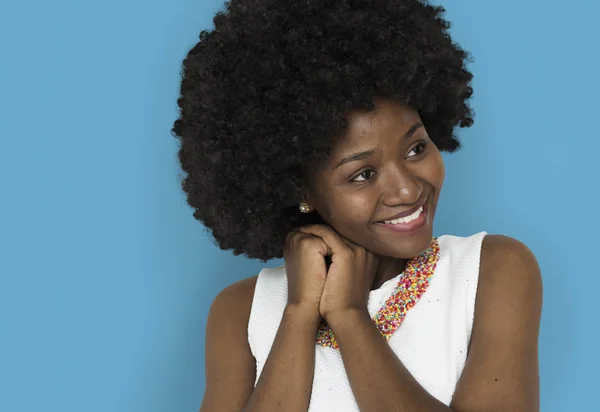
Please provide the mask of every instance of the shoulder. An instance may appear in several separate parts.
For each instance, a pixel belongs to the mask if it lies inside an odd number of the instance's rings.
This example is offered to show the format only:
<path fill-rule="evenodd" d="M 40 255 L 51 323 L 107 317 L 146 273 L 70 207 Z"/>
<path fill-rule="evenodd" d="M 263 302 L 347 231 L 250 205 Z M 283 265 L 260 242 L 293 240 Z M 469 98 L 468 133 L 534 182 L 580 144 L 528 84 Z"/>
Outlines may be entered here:
<path fill-rule="evenodd" d="M 211 305 L 209 313 L 209 321 L 215 321 L 212 323 L 221 324 L 221 321 L 227 319 L 226 323 L 247 324 L 249 318 L 255 289 L 258 276 L 253 276 L 231 284 L 218 293 Z"/>
<path fill-rule="evenodd" d="M 541 275 L 539 266 L 536 258 L 531 250 L 522 242 L 508 236 L 495 234 L 491 234 L 484 237 L 481 248 L 480 276 L 486 279 L 503 284 L 509 284 L 513 287 L 522 288 L 541 289 Z"/>
<path fill-rule="evenodd" d="M 219 292 L 212 303 L 209 313 L 209 323 L 213 318 L 216 325 L 222 320 L 226 319 L 229 324 L 233 322 L 237 325 L 239 323 L 243 324 L 246 331 L 252 308 L 254 299 L 264 300 L 287 291 L 287 278 L 284 265 L 270 268 L 263 268 L 258 275 L 243 279 L 228 286 Z"/>
<path fill-rule="evenodd" d="M 527 312 L 532 314 L 534 318 L 539 318 L 542 302 L 542 281 L 541 272 L 536 258 L 531 250 L 524 243 L 508 236 L 493 234 L 484 237 L 481 249 L 479 284 L 476 302 L 476 314 L 486 317 L 499 310 L 506 316 L 514 310 L 517 317 L 519 312 Z"/>
<path fill-rule="evenodd" d="M 225 288 L 216 296 L 210 308 L 206 329 L 205 359 L 206 379 L 205 395 L 202 403 L 201 410 L 241 410 L 246 402 L 252 391 L 255 378 L 256 365 L 247 340 L 247 324 L 252 303 L 254 289 L 256 282 L 256 276 L 235 283 Z"/>
<path fill-rule="evenodd" d="M 247 335 L 247 326 L 252 303 L 254 286 L 256 282 L 256 276 L 244 279 L 224 288 L 215 298 L 210 306 L 206 328 L 206 359 L 207 371 L 218 376 L 221 367 L 226 364 L 237 362 L 238 365 L 247 365 L 251 370 L 251 351 L 248 344 Z"/>

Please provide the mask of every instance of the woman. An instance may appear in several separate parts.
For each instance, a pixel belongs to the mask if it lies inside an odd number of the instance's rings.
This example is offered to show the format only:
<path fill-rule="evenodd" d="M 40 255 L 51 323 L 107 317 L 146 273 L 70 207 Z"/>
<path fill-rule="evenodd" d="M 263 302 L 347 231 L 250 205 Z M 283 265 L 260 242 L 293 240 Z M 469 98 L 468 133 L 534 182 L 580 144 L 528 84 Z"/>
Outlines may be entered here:
<path fill-rule="evenodd" d="M 453 152 L 460 146 L 453 128 L 472 126 L 470 73 L 466 68 L 469 55 L 450 39 L 443 9 L 418 0 L 233 0 L 214 18 L 215 30 L 205 31 L 184 60 L 179 117 L 172 130 L 181 142 L 179 158 L 186 175 L 182 185 L 196 218 L 209 228 L 221 248 L 262 260 L 283 257 L 285 264 L 229 286 L 216 297 L 209 314 L 206 338 L 206 389 L 201 411 L 528 411 L 539 410 L 537 343 L 542 299 L 541 275 L 535 258 L 527 247 L 513 238 L 481 232 L 467 237 L 446 235 L 433 238 L 433 220 L 445 176 L 440 151 Z"/>

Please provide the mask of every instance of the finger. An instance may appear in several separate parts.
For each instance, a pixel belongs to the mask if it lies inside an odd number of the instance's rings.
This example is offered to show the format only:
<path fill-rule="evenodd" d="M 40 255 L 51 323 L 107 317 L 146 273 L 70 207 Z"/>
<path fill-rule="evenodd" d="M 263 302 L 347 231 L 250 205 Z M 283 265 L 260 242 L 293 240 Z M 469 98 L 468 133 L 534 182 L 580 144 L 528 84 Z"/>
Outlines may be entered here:
<path fill-rule="evenodd" d="M 351 247 L 345 242 L 343 237 L 341 236 L 330 227 L 326 225 L 309 225 L 298 230 L 304 233 L 319 237 L 324 241 L 331 250 L 332 255 L 337 253 L 341 254 L 346 253 L 351 250 Z"/>
<path fill-rule="evenodd" d="M 326 256 L 331 254 L 331 250 L 324 240 L 320 237 L 297 230 L 293 230 L 288 233 L 287 238 L 288 244 L 294 241 L 296 245 L 300 245 L 302 243 L 307 243 L 316 249 L 321 255 Z"/>

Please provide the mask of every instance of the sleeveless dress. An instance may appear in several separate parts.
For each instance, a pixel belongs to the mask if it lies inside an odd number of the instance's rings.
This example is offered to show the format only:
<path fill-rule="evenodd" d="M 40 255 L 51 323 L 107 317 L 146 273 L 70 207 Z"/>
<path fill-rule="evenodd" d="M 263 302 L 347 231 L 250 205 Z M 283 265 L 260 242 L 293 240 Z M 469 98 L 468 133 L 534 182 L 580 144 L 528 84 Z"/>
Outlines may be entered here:
<path fill-rule="evenodd" d="M 429 248 L 419 256 L 412 259 L 402 273 L 382 284 L 380 288 L 369 292 L 368 309 L 374 323 L 402 363 L 425 390 L 444 404 L 449 405 L 465 364 L 473 324 L 475 300 L 477 291 L 481 247 L 486 231 L 466 237 L 444 235 L 433 239 Z M 268 356 L 280 323 L 287 300 L 287 280 L 284 266 L 273 268 L 265 268 L 259 273 L 254 294 L 248 326 L 248 338 L 251 351 L 256 361 L 256 385 Z M 322 321 L 315 339 L 315 367 L 309 412 L 359 411 L 344 368 L 342 358 L 331 330 Z"/>

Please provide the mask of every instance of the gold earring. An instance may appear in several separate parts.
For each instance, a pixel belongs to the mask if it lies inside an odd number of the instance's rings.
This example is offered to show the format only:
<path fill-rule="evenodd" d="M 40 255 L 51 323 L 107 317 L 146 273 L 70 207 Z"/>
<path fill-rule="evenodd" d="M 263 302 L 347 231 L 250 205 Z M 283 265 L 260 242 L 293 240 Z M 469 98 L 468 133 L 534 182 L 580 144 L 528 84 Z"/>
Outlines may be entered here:
<path fill-rule="evenodd" d="M 312 207 L 306 203 L 305 202 L 301 202 L 299 205 L 299 209 L 301 213 L 309 213 L 313 211 Z"/>

